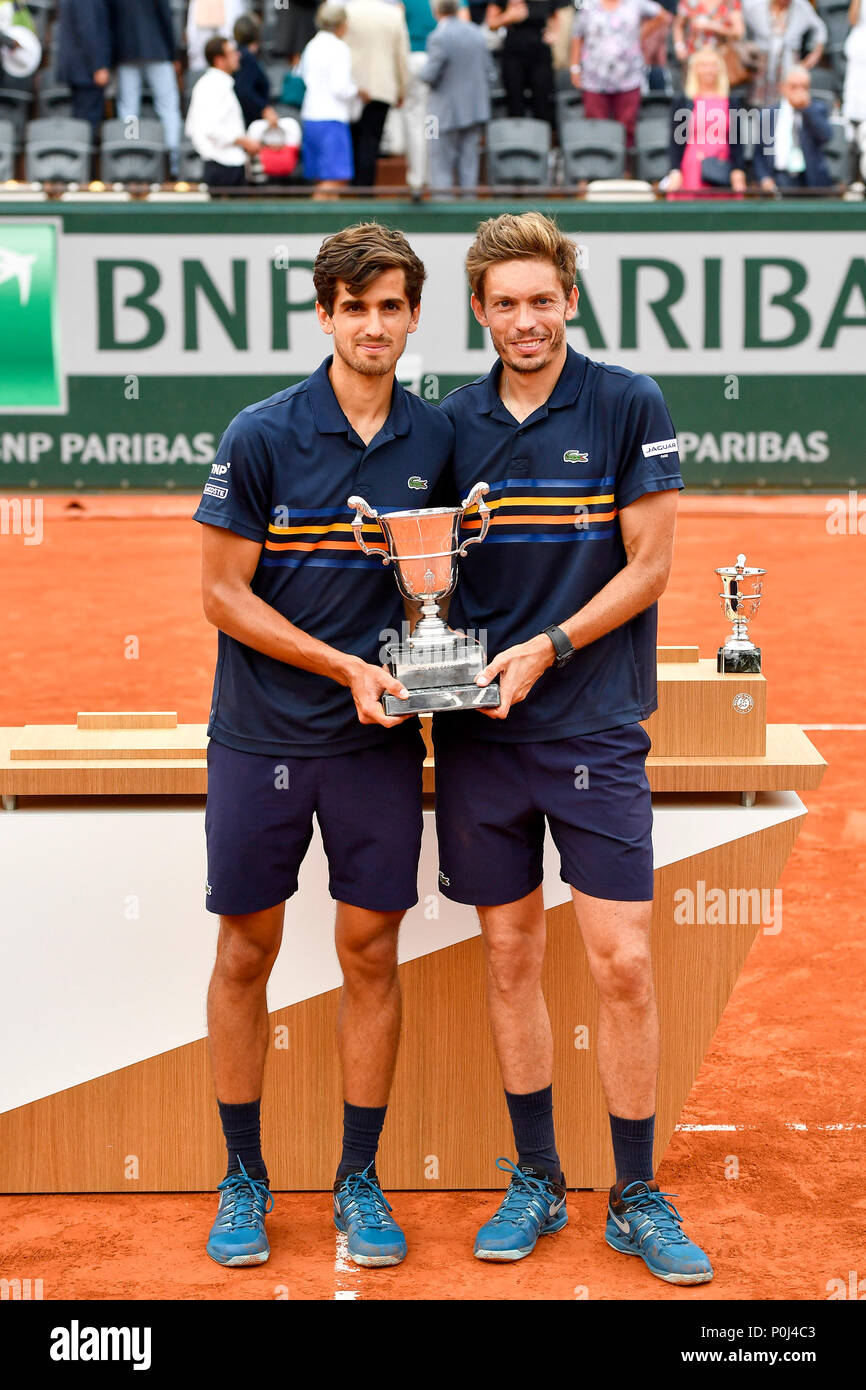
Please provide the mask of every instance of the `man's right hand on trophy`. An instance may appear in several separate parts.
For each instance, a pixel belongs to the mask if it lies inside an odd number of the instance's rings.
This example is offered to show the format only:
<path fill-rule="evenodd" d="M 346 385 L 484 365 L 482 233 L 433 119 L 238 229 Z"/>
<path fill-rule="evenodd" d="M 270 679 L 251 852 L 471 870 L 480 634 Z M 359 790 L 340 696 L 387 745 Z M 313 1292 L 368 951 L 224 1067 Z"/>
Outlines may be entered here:
<path fill-rule="evenodd" d="M 385 714 L 381 702 L 383 694 L 391 694 L 401 699 L 408 698 L 408 692 L 403 684 L 385 668 L 366 663 L 359 658 L 351 658 L 347 682 L 361 724 L 378 724 L 387 728 L 394 727 L 413 717 L 413 714 L 391 717 Z"/>

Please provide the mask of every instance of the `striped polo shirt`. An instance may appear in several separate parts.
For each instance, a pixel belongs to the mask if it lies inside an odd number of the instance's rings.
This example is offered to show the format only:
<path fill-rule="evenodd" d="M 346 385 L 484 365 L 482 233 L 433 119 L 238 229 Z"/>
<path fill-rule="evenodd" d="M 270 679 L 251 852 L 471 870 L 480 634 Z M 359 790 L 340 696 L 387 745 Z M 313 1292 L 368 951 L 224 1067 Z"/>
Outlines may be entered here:
<path fill-rule="evenodd" d="M 330 356 L 308 379 L 243 410 L 226 428 L 194 519 L 226 529 L 263 545 L 251 583 L 252 591 L 306 633 L 370 663 L 381 665 L 383 643 L 400 632 L 404 611 L 391 566 L 361 553 L 352 533 L 348 497 L 358 493 L 380 512 L 428 506 L 450 458 L 454 429 L 444 413 L 394 383 L 390 415 L 368 446 L 356 433 L 338 403 L 329 379 Z M 348 689 L 325 677 L 268 657 L 220 631 L 208 733 L 213 739 L 237 750 L 289 756 L 320 756 L 347 752 L 387 740 L 394 731 L 360 724 Z M 364 525 L 364 537 L 373 545 L 383 544 L 381 529 L 373 522 Z"/>
<path fill-rule="evenodd" d="M 549 625 L 562 623 L 590 600 L 627 563 L 618 513 L 646 493 L 682 488 L 674 426 L 658 386 L 650 377 L 593 361 L 569 348 L 563 370 L 549 399 L 523 422 L 516 421 L 499 398 L 500 361 L 488 375 L 453 391 L 440 407 L 456 427 L 452 484 L 455 496 L 464 496 L 473 481 L 487 481 L 493 515 L 487 538 L 463 558 L 449 622 L 474 631 L 491 658 L 509 646 L 531 639 Z M 656 708 L 656 604 L 578 652 L 563 669 L 547 669 L 524 702 L 514 706 L 505 721 L 491 720 L 476 712 L 445 715 L 440 722 L 494 742 L 521 742 L 576 736 L 643 720 Z"/>

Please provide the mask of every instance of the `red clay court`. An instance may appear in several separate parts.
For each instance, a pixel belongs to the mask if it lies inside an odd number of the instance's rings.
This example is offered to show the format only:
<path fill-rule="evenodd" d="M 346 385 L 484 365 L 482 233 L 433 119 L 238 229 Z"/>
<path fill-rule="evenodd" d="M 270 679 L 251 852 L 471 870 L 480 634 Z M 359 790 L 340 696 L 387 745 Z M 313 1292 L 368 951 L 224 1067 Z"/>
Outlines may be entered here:
<path fill-rule="evenodd" d="M 269 1224 L 271 1261 L 257 1269 L 221 1269 L 205 1257 L 204 1244 L 215 1206 L 214 1195 L 2 1196 L 6 1267 L 40 1273 L 46 1299 L 576 1299 L 827 1299 L 831 1280 L 862 1268 L 866 1197 L 859 1193 L 866 1124 L 862 1094 L 866 949 L 862 887 L 866 858 L 866 810 L 863 799 L 866 740 L 866 544 L 858 534 L 830 535 L 824 497 L 682 497 L 672 580 L 660 605 L 660 642 L 695 642 L 711 656 L 726 630 L 712 570 L 742 552 L 769 571 L 754 637 L 763 648 L 770 722 L 801 723 L 830 765 L 819 791 L 803 795 L 810 813 L 782 878 L 783 930 L 775 936 L 759 934 L 660 1168 L 661 1187 L 676 1194 L 690 1234 L 710 1253 L 717 1275 L 711 1284 L 694 1288 L 669 1287 L 652 1277 L 640 1262 L 621 1258 L 602 1241 L 604 1193 L 569 1193 L 570 1225 L 517 1266 L 482 1265 L 472 1257 L 472 1236 L 497 1201 L 493 1193 L 397 1193 L 394 1207 L 409 1240 L 410 1256 L 399 1269 L 362 1271 L 341 1257 L 331 1222 L 329 1194 L 279 1194 Z M 205 721 L 217 638 L 201 615 L 198 588 L 199 528 L 190 521 L 193 497 L 79 497 L 46 499 L 44 543 L 27 547 L 20 536 L 0 540 L 0 580 L 4 601 L 4 676 L 0 693 L 0 725 L 71 722 L 79 709 L 175 709 L 181 721 Z M 138 637 L 138 660 L 125 659 L 125 639 Z M 729 1155 L 738 1158 L 739 1177 L 725 1177 Z"/>

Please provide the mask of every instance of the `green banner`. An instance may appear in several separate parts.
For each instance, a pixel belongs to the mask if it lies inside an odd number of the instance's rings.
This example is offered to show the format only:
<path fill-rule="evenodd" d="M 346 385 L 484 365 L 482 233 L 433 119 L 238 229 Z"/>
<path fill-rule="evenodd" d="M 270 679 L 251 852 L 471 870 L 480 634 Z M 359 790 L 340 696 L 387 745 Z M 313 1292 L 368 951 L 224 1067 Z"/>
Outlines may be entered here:
<path fill-rule="evenodd" d="M 329 349 L 315 319 L 312 263 L 323 236 L 354 221 L 375 218 L 405 230 L 428 268 L 419 329 L 401 362 L 400 378 L 431 402 L 489 368 L 493 352 L 470 310 L 462 262 L 479 220 L 507 209 L 489 203 L 431 207 L 390 204 L 100 204 L 97 199 L 60 205 L 4 203 L 0 215 L 0 491 L 142 488 L 197 490 L 205 480 L 221 433 L 236 411 L 308 375 Z M 673 205 L 562 204 L 548 207 L 579 244 L 580 306 L 568 339 L 582 353 L 654 376 L 665 393 L 675 421 L 687 484 L 695 489 L 848 489 L 865 482 L 860 422 L 866 361 L 866 207 L 858 203 Z"/>

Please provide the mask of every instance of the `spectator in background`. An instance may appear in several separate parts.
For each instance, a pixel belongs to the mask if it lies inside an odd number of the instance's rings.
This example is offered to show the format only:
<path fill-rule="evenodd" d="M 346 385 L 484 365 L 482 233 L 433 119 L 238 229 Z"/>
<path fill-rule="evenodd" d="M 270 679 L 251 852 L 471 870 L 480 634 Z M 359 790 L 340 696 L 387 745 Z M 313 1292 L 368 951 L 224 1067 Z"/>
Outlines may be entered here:
<path fill-rule="evenodd" d="M 247 8 L 247 0 L 190 0 L 187 16 L 186 38 L 188 67 L 191 72 L 201 71 L 206 67 L 205 47 L 209 39 L 216 37 L 230 37 L 234 25 Z M 138 3 L 138 0 L 122 0 L 122 3 Z"/>
<path fill-rule="evenodd" d="M 428 89 L 420 74 L 427 63 L 426 44 L 428 37 L 436 27 L 430 0 L 403 0 L 410 44 L 409 63 L 409 84 L 402 110 L 404 122 L 407 165 L 407 183 L 413 195 L 419 195 L 427 180 L 427 143 L 425 126 L 428 104 Z"/>
<path fill-rule="evenodd" d="M 243 15 L 235 22 L 233 36 L 238 48 L 239 66 L 234 78 L 235 91 L 240 103 L 246 125 L 250 126 L 254 120 L 263 119 L 274 129 L 278 123 L 277 113 L 271 102 L 270 87 L 268 76 L 257 57 L 261 24 L 257 16 L 251 13 Z"/>
<path fill-rule="evenodd" d="M 351 49 L 353 74 L 363 104 L 360 115 L 352 127 L 353 148 L 355 172 L 353 181 L 356 186 L 372 186 L 375 182 L 377 157 L 387 114 L 391 106 L 400 106 L 405 98 L 409 83 L 409 37 L 402 5 L 389 3 L 385 0 L 348 0 L 346 41 Z"/>
<path fill-rule="evenodd" d="M 204 178 L 210 187 L 242 186 L 246 181 L 245 168 L 247 154 L 257 154 L 261 148 L 259 142 L 247 136 L 242 110 L 235 91 L 234 80 L 240 61 L 238 51 L 233 41 L 219 37 L 209 39 L 205 47 L 205 59 L 209 66 L 193 87 L 185 127 L 187 135 L 204 163 Z"/>
<path fill-rule="evenodd" d="M 315 36 L 316 28 L 317 0 L 290 0 L 277 6 L 277 22 L 274 47 L 276 52 L 287 57 L 289 62 L 293 66 L 297 63 L 307 44 Z"/>
<path fill-rule="evenodd" d="M 781 84 L 779 104 L 770 111 L 770 139 L 755 146 L 753 162 L 755 176 L 764 191 L 771 192 L 778 188 L 804 187 L 809 188 L 831 188 L 833 181 L 823 153 L 823 148 L 831 139 L 832 129 L 825 103 L 811 99 L 810 74 L 804 64 L 796 64 L 788 70 Z"/>
<path fill-rule="evenodd" d="M 588 118 L 612 119 L 624 125 L 627 147 L 633 147 L 635 126 L 640 105 L 644 62 L 640 44 L 642 23 L 647 20 L 661 26 L 671 25 L 671 15 L 655 0 L 587 0 L 574 18 L 571 60 L 571 84 L 583 91 L 584 112 Z"/>
<path fill-rule="evenodd" d="M 858 142 L 862 142 L 864 127 L 862 123 L 866 122 L 866 6 L 859 0 L 851 0 L 847 18 L 851 27 L 845 41 L 844 48 L 846 64 L 842 103 L 842 115 L 859 129 L 857 133 Z"/>
<path fill-rule="evenodd" d="M 736 42 L 744 38 L 745 30 L 741 0 L 679 0 L 673 25 L 674 52 L 684 66 L 698 48 L 710 47 L 714 48 L 727 42 Z"/>
<path fill-rule="evenodd" d="M 492 0 L 486 11 L 486 25 L 493 33 L 505 28 L 505 37 L 501 51 L 502 71 L 508 117 L 522 117 L 525 113 L 525 91 L 530 90 L 530 108 L 534 118 L 553 121 L 553 68 L 551 46 L 555 41 L 559 20 L 560 0 Z"/>
<path fill-rule="evenodd" d="M 753 85 L 751 96 L 753 104 L 767 108 L 773 107 L 779 102 L 782 77 L 793 65 L 801 65 L 809 71 L 821 59 L 827 39 L 827 28 L 808 0 L 743 0 L 743 12 L 747 36 L 762 53 L 762 67 Z M 801 54 L 806 43 L 808 47 L 807 56 L 801 59 Z"/>
<path fill-rule="evenodd" d="M 493 74 L 493 64 L 484 34 L 476 25 L 458 19 L 459 0 L 437 0 L 438 25 L 426 41 L 427 60 L 421 76 L 430 89 L 429 114 L 436 121 L 430 142 L 431 186 L 435 191 L 453 187 L 472 188 L 478 185 L 481 135 L 490 115 L 490 84 Z"/>
<path fill-rule="evenodd" d="M 705 47 L 696 51 L 688 62 L 683 98 L 676 101 L 672 116 L 672 134 L 670 151 L 671 171 L 667 177 L 667 196 L 672 198 L 691 195 L 698 191 L 718 190 L 717 196 L 727 196 L 727 188 L 740 195 L 746 188 L 742 140 L 734 115 L 740 105 L 738 99 L 730 96 L 726 66 L 717 48 Z"/>
<path fill-rule="evenodd" d="M 117 114 L 121 120 L 140 117 L 142 82 L 146 78 L 154 99 L 156 113 L 162 124 L 171 175 L 176 178 L 181 130 L 181 116 L 177 76 L 174 65 L 175 43 L 169 0 L 112 0 L 113 46 L 118 79 Z"/>
<path fill-rule="evenodd" d="M 306 176 L 317 185 L 313 197 L 329 197 L 353 179 L 354 167 L 350 120 L 359 91 L 352 75 L 352 54 L 344 38 L 347 27 L 346 8 L 335 0 L 325 0 L 316 13 L 318 31 L 305 47 L 300 60 L 300 72 L 306 87 L 302 108 L 304 169 Z"/>
<path fill-rule="evenodd" d="M 90 122 L 96 136 L 105 116 L 105 89 L 109 81 L 112 64 L 110 18 L 107 0 L 60 0 L 55 67 L 57 80 L 70 86 L 72 90 L 72 113 L 74 117 Z"/>

